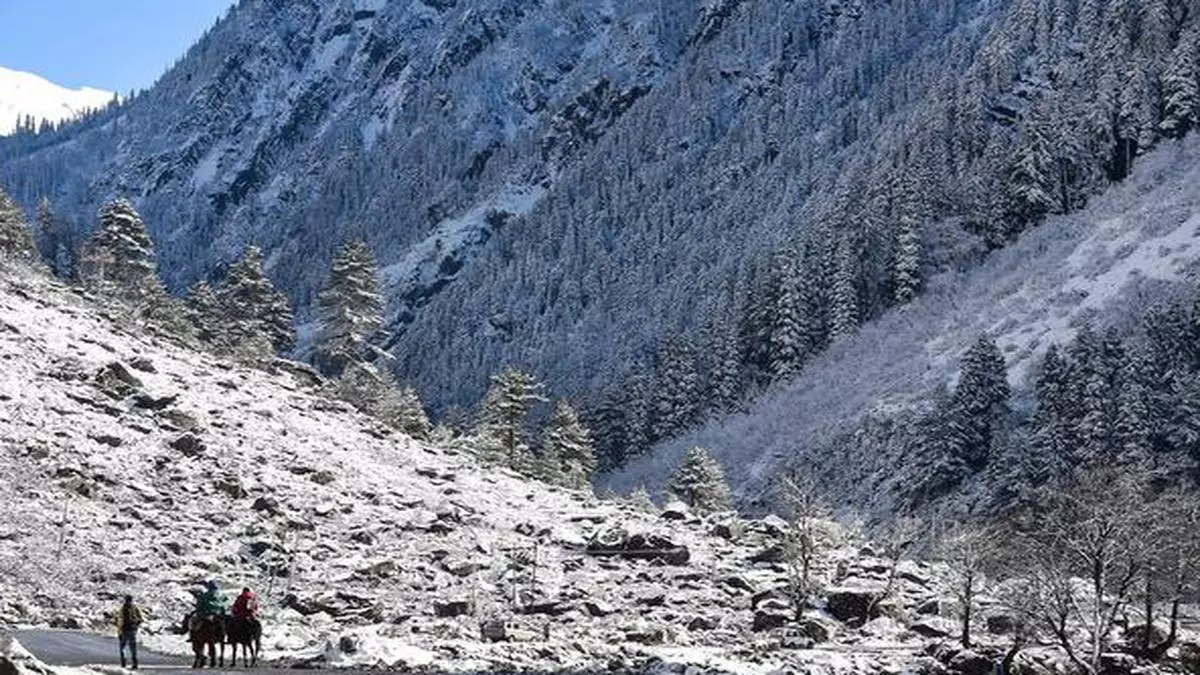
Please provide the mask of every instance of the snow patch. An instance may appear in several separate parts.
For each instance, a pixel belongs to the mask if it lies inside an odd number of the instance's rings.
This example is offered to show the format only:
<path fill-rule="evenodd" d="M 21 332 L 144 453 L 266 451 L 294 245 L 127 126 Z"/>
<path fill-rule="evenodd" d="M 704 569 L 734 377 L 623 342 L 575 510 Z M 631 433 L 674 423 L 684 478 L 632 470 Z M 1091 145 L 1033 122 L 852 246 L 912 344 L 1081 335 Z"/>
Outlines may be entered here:
<path fill-rule="evenodd" d="M 87 87 L 71 89 L 53 83 L 35 74 L 13 70 L 0 66 L 0 135 L 11 134 L 17 127 L 18 120 L 31 115 L 36 125 L 42 120 L 48 120 L 55 123 L 76 118 L 88 110 L 103 108 L 111 102 L 114 96 L 113 92 Z"/>

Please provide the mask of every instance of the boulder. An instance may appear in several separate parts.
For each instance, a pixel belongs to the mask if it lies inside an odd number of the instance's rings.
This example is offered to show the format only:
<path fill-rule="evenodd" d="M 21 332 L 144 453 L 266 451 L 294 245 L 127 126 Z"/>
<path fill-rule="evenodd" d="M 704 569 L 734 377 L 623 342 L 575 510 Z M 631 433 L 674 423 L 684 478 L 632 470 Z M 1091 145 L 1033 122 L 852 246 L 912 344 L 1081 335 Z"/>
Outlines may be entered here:
<path fill-rule="evenodd" d="M 994 664 L 992 660 L 972 650 L 963 650 L 954 654 L 947 665 L 950 671 L 962 675 L 991 675 L 994 671 Z"/>
<path fill-rule="evenodd" d="M 502 642 L 507 640 L 508 634 L 508 623 L 503 620 L 496 619 L 484 621 L 480 623 L 480 632 L 482 641 L 487 642 Z"/>
<path fill-rule="evenodd" d="M 720 583 L 729 588 L 750 593 L 755 593 L 755 587 L 741 575 L 734 574 L 721 579 Z"/>
<path fill-rule="evenodd" d="M 751 597 L 751 609 L 754 610 L 761 604 L 768 601 L 773 601 L 787 605 L 791 603 L 791 595 L 788 589 L 783 587 L 778 587 L 758 592 Z"/>
<path fill-rule="evenodd" d="M 349 635 L 344 635 L 339 638 L 339 643 L 338 645 L 339 651 L 345 654 L 354 654 L 358 652 L 359 646 L 358 640 L 355 636 Z"/>
<path fill-rule="evenodd" d="M 598 618 L 606 617 L 615 613 L 615 608 L 610 604 L 601 600 L 588 600 L 583 603 L 584 610 L 591 616 Z"/>
<path fill-rule="evenodd" d="M 787 554 L 783 546 L 779 545 L 772 545 L 755 553 L 749 558 L 749 562 L 754 563 L 782 563 L 786 561 Z"/>
<path fill-rule="evenodd" d="M 143 392 L 135 394 L 132 400 L 134 406 L 141 409 L 155 411 L 163 411 L 175 404 L 179 397 L 178 394 L 173 394 L 157 396 L 153 394 Z"/>
<path fill-rule="evenodd" d="M 829 642 L 831 635 L 830 629 L 821 622 L 811 619 L 803 619 L 794 626 L 794 631 L 798 634 L 810 640 L 814 643 L 818 643 Z"/>
<path fill-rule="evenodd" d="M 720 624 L 719 620 L 713 617 L 705 616 L 696 616 L 689 620 L 686 626 L 689 631 L 697 632 L 698 631 L 708 631 L 715 630 Z"/>
<path fill-rule="evenodd" d="M 789 624 L 794 618 L 794 614 L 788 609 L 772 605 L 762 607 L 754 612 L 752 631 L 759 632 L 783 627 Z"/>
<path fill-rule="evenodd" d="M 194 416 L 177 408 L 173 408 L 162 411 L 158 416 L 160 423 L 164 424 L 180 431 L 195 431 L 199 426 L 198 422 Z"/>
<path fill-rule="evenodd" d="M 131 359 L 129 363 L 130 367 L 136 370 L 147 373 L 153 374 L 158 372 L 152 361 L 146 357 L 139 356 Z"/>
<path fill-rule="evenodd" d="M 743 525 L 738 521 L 725 521 L 714 524 L 710 530 L 709 534 L 732 542 L 738 541 L 743 535 L 744 529 Z"/>
<path fill-rule="evenodd" d="M 941 601 L 935 598 L 924 601 L 916 607 L 916 613 L 920 615 L 937 616 L 941 614 Z"/>
<path fill-rule="evenodd" d="M 666 643 L 668 635 L 666 630 L 660 627 L 645 628 L 634 630 L 626 631 L 624 638 L 626 642 L 631 642 L 646 645 L 661 645 Z"/>
<path fill-rule="evenodd" d="M 204 453 L 206 448 L 204 443 L 197 437 L 193 434 L 189 432 L 183 434 L 170 442 L 170 447 L 184 455 L 190 457 L 196 457 Z"/>
<path fill-rule="evenodd" d="M 989 633 L 1000 635 L 1010 634 L 1014 632 L 1016 628 L 1016 621 L 1012 616 L 1005 614 L 994 614 L 986 617 L 986 628 Z"/>
<path fill-rule="evenodd" d="M 121 363 L 114 361 L 100 369 L 94 377 L 94 382 L 99 389 L 112 398 L 117 399 L 123 399 L 142 389 L 143 385 L 142 381 L 131 373 L 128 367 Z"/>
<path fill-rule="evenodd" d="M 841 622 L 853 625 L 861 625 L 880 616 L 879 603 L 881 596 L 875 592 L 864 590 L 843 588 L 830 590 L 827 595 L 826 608 L 829 614 Z"/>
<path fill-rule="evenodd" d="M 1098 675 L 1131 675 L 1137 664 L 1136 660 L 1132 655 L 1120 653 L 1107 653 L 1101 655 L 1100 662 L 1101 666 Z"/>
<path fill-rule="evenodd" d="M 251 506 L 252 510 L 258 512 L 265 513 L 278 516 L 281 512 L 279 500 L 271 496 L 260 496 L 254 500 Z"/>
<path fill-rule="evenodd" d="M 612 556 L 630 560 L 659 560 L 667 564 L 680 566 L 688 564 L 690 557 L 690 550 L 685 546 L 679 545 L 667 537 L 657 534 L 628 534 L 623 528 L 615 527 L 599 531 L 588 543 L 585 552 L 590 555 L 604 557 Z"/>
<path fill-rule="evenodd" d="M 910 626 L 911 631 L 922 637 L 930 639 L 944 639 L 949 637 L 950 633 L 938 624 L 928 621 L 921 621 Z"/>
<path fill-rule="evenodd" d="M 449 618 L 466 615 L 473 613 L 474 608 L 472 602 L 468 600 L 446 600 L 444 601 L 434 601 L 433 606 L 435 615 L 440 618 Z"/>
<path fill-rule="evenodd" d="M 660 513 L 660 518 L 671 521 L 680 521 L 687 520 L 691 515 L 690 508 L 685 504 L 678 500 L 672 500 L 663 507 Z"/>

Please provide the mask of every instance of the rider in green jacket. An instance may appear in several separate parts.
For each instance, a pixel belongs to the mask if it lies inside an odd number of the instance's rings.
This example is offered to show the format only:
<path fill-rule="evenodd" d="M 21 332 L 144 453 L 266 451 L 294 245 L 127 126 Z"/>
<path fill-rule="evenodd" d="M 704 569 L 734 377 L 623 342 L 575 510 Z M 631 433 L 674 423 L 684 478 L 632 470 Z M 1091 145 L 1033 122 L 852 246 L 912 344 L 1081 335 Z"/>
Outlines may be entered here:
<path fill-rule="evenodd" d="M 224 599 L 221 595 L 216 581 L 208 581 L 204 592 L 197 597 L 193 615 L 197 619 L 201 619 L 225 614 L 225 603 Z"/>

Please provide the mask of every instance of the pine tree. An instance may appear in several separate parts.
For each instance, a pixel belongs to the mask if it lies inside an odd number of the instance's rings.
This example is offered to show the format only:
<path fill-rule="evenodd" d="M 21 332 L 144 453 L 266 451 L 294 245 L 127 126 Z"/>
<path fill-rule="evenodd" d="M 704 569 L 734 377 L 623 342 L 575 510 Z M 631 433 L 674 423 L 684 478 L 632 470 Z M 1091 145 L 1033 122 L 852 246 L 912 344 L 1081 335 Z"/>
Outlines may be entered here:
<path fill-rule="evenodd" d="M 534 376 L 514 368 L 508 368 L 493 376 L 482 407 L 479 426 L 476 432 L 480 453 L 485 459 L 502 463 L 518 471 L 533 471 L 532 455 L 527 442 L 526 425 L 534 404 L 548 400 L 542 394 L 543 386 Z"/>
<path fill-rule="evenodd" d="M 220 301 L 216 292 L 208 282 L 203 280 L 194 284 L 189 288 L 185 301 L 186 315 L 195 332 L 197 338 L 206 343 L 216 343 L 223 335 L 223 322 Z"/>
<path fill-rule="evenodd" d="M 896 251 L 892 263 L 893 300 L 898 304 L 905 304 L 911 301 L 919 292 L 922 282 L 921 274 L 922 252 L 920 237 L 914 219 L 906 215 L 901 215 L 896 235 Z"/>
<path fill-rule="evenodd" d="M 1014 153 L 1009 180 L 1009 190 L 1017 216 L 1023 224 L 1038 220 L 1052 209 L 1055 202 L 1053 180 L 1054 175 L 1053 156 L 1050 145 L 1045 121 L 1039 106 L 1035 105 L 1021 121 L 1018 140 Z"/>
<path fill-rule="evenodd" d="M 1000 438 L 1000 432 L 1007 416 L 1010 392 L 1004 359 L 994 341 L 983 335 L 963 357 L 959 381 L 954 393 L 951 426 L 952 440 L 956 455 L 970 468 L 979 470 L 986 466 Z"/>
<path fill-rule="evenodd" d="M 1044 354 L 1035 385 L 1036 410 L 1034 414 L 1032 448 L 1026 463 L 1026 472 L 1034 487 L 1065 474 L 1070 464 L 1071 450 L 1068 415 L 1068 368 L 1056 345 L 1051 345 Z"/>
<path fill-rule="evenodd" d="M 354 361 L 347 364 L 341 375 L 333 384 L 335 394 L 361 411 L 415 438 L 424 439 L 429 436 L 431 425 L 417 394 L 413 389 L 399 386 L 389 372 L 375 364 Z"/>
<path fill-rule="evenodd" d="M 552 474 L 563 484 L 571 488 L 582 489 L 588 487 L 592 476 L 596 469 L 597 462 L 591 434 L 580 421 L 575 411 L 566 401 L 560 400 L 545 428 L 541 445 L 543 461 L 552 467 Z"/>
<path fill-rule="evenodd" d="M 74 254 L 72 238 L 61 220 L 55 216 L 49 198 L 44 197 L 39 201 L 37 218 L 38 240 L 37 245 L 43 260 L 57 276 L 71 279 L 74 275 Z"/>
<path fill-rule="evenodd" d="M 648 513 L 656 513 L 658 509 L 645 485 L 641 483 L 629 496 L 629 503 L 636 509 Z"/>
<path fill-rule="evenodd" d="M 139 214 L 128 200 L 118 199 L 104 205 L 99 214 L 99 225 L 88 244 L 82 274 L 85 283 L 104 289 L 129 302 L 140 303 L 153 301 L 165 293 L 155 273 L 155 256 L 153 243 Z"/>
<path fill-rule="evenodd" d="M 730 510 L 732 503 L 730 492 L 723 470 L 716 460 L 705 448 L 693 447 L 687 454 L 683 462 L 672 476 L 670 490 L 686 503 L 701 512 L 712 512 Z"/>
<path fill-rule="evenodd" d="M 721 413 L 733 411 L 738 405 L 742 390 L 740 355 L 741 350 L 736 331 L 730 321 L 719 321 L 713 326 L 710 352 L 711 366 L 709 370 L 708 385 L 709 391 L 708 402 L 711 409 Z"/>
<path fill-rule="evenodd" d="M 384 300 L 379 291 L 373 254 L 363 241 L 354 241 L 346 244 L 335 255 L 325 287 L 318 297 L 318 331 L 316 342 L 319 363 L 326 372 L 337 375 L 349 361 L 371 361 L 370 342 L 382 331 Z"/>
<path fill-rule="evenodd" d="M 857 330 L 860 318 L 857 281 L 859 270 L 853 247 L 848 239 L 843 238 L 837 247 L 834 274 L 832 284 L 830 330 L 831 340 L 852 334 Z"/>
<path fill-rule="evenodd" d="M 1196 38 L 1200 31 L 1194 30 L 1181 39 L 1173 51 L 1162 76 L 1163 108 L 1163 117 L 1159 127 L 1163 134 L 1172 138 L 1179 138 L 1200 125 L 1200 68 L 1197 63 L 1200 51 L 1200 41 Z"/>
<path fill-rule="evenodd" d="M 776 290 L 772 295 L 775 303 L 770 317 L 771 325 L 768 340 L 768 358 L 770 372 L 773 378 L 782 379 L 793 376 L 798 373 L 808 350 L 801 315 L 804 310 L 797 256 L 791 249 L 777 254 L 775 277 Z"/>
<path fill-rule="evenodd" d="M 1134 352 L 1126 355 L 1121 371 L 1121 381 L 1116 403 L 1115 439 L 1120 462 L 1146 465 L 1150 462 L 1152 449 L 1152 437 L 1149 394 L 1146 379 L 1150 369 L 1144 354 L 1140 352 Z"/>
<path fill-rule="evenodd" d="M 687 428 L 698 421 L 699 413 L 700 382 L 691 345 L 684 338 L 672 337 L 665 342 L 661 352 L 655 396 L 655 435 L 659 440 L 668 438 Z"/>
<path fill-rule="evenodd" d="M 240 259 L 231 266 L 227 276 L 217 292 L 228 332 L 234 344 L 240 344 L 256 338 L 263 338 L 277 351 L 287 351 L 295 342 L 292 311 L 287 297 L 276 289 L 263 270 L 261 250 L 256 246 L 248 246 Z"/>
<path fill-rule="evenodd" d="M 36 250 L 31 231 L 21 208 L 0 188 L 0 259 L 7 259 L 32 261 L 36 255 Z"/>

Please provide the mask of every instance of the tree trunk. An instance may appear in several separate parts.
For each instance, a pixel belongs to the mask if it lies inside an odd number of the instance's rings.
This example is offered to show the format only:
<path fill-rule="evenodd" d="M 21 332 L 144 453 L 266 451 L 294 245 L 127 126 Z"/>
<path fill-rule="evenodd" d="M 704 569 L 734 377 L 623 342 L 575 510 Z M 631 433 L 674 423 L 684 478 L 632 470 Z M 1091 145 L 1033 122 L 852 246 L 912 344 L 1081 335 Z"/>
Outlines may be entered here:
<path fill-rule="evenodd" d="M 972 617 L 973 589 L 973 573 L 969 571 L 965 574 L 963 590 L 963 604 L 961 634 L 961 641 L 962 645 L 966 650 L 971 648 L 970 626 Z"/>
<path fill-rule="evenodd" d="M 1152 644 L 1153 611 L 1152 578 L 1151 572 L 1148 568 L 1145 573 L 1144 581 L 1145 585 L 1144 592 L 1144 601 L 1145 631 L 1144 631 L 1142 648 L 1145 653 L 1149 654 Z"/>

